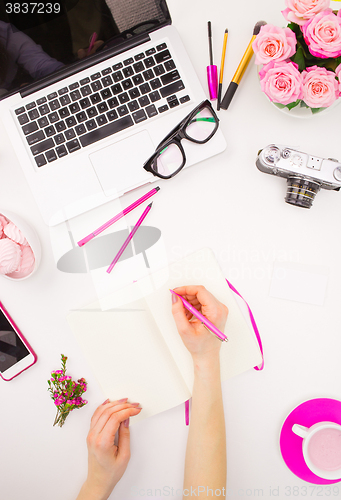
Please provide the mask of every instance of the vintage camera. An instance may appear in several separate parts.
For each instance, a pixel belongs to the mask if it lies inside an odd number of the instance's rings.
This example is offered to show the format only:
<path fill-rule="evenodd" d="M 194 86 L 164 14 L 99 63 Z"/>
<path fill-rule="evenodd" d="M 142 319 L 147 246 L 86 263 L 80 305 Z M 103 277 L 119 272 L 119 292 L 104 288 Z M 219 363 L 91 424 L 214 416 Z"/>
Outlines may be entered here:
<path fill-rule="evenodd" d="M 330 158 L 326 159 L 310 155 L 290 148 L 286 146 L 274 144 L 272 144 L 259 151 L 256 162 L 257 168 L 263 172 L 287 178 L 287 193 L 285 199 L 286 202 L 304 208 L 310 208 L 317 193 L 321 188 L 332 190 L 339 190 L 341 186 L 341 163 L 334 159 Z"/>

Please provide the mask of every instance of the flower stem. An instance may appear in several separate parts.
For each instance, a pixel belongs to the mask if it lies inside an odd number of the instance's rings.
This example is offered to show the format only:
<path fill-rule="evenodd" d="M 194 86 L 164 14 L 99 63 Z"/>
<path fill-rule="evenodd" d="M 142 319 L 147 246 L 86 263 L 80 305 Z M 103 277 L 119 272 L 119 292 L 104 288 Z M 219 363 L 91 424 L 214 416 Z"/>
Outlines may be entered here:
<path fill-rule="evenodd" d="M 57 413 L 54 421 L 53 426 L 57 425 L 58 422 L 60 417 L 59 412 L 57 409 Z"/>

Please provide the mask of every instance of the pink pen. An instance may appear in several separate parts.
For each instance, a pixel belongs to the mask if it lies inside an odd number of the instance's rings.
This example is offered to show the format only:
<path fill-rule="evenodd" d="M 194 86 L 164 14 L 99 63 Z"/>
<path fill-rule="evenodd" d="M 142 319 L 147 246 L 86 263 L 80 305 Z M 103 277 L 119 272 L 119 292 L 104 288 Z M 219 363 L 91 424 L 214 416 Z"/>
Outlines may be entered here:
<path fill-rule="evenodd" d="M 170 292 L 180 297 L 185 308 L 189 311 L 198 319 L 215 335 L 216 335 L 219 340 L 227 342 L 228 340 L 225 334 L 223 333 L 212 323 L 204 316 L 193 306 L 180 295 L 170 289 Z"/>
<path fill-rule="evenodd" d="M 94 32 L 91 37 L 87 53 L 87 56 L 90 55 L 91 51 L 92 50 L 97 39 L 97 34 L 98 33 Z"/>
<path fill-rule="evenodd" d="M 212 22 L 208 21 L 208 32 L 209 48 L 210 64 L 207 68 L 207 75 L 209 92 L 211 101 L 217 99 L 218 79 L 217 66 L 213 64 L 212 36 L 211 23 Z"/>
<path fill-rule="evenodd" d="M 80 247 L 82 246 L 120 219 L 148 199 L 159 191 L 161 189 L 158 187 L 156 187 L 137 200 L 114 217 L 84 238 L 77 243 Z"/>
<path fill-rule="evenodd" d="M 116 264 L 126 248 L 138 229 L 147 215 L 150 210 L 152 206 L 152 202 L 151 204 L 147 206 L 140 218 L 137 222 L 130 234 L 128 236 L 121 248 L 110 265 L 107 270 L 107 273 L 110 273 Z"/>

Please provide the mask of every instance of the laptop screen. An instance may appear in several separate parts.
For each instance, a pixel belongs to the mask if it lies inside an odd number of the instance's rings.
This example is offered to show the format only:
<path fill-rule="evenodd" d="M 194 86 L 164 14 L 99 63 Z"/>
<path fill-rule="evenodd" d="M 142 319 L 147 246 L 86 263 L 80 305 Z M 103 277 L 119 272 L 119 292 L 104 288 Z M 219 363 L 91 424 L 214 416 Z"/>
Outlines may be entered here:
<path fill-rule="evenodd" d="M 152 31 L 171 22 L 167 6 L 165 0 L 56 0 L 37 2 L 22 0 L 0 0 L 0 99 L 59 71 L 67 68 L 91 57 L 92 65 L 95 61 L 92 55 L 111 51 L 120 44 L 131 41 L 135 37 Z"/>

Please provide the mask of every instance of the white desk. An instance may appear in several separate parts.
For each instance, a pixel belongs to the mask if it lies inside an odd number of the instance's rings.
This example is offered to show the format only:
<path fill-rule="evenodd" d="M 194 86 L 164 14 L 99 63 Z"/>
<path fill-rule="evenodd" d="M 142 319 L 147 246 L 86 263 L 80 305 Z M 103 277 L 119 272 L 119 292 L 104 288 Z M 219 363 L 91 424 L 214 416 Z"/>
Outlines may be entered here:
<path fill-rule="evenodd" d="M 255 165 L 257 151 L 271 142 L 283 143 L 320 156 L 341 158 L 339 117 L 340 107 L 305 121 L 286 116 L 275 109 L 261 92 L 255 67 L 252 62 L 229 109 L 220 112 L 221 126 L 227 142 L 227 149 L 223 154 L 188 169 L 169 182 L 163 182 L 156 209 L 149 215 L 148 223 L 161 229 L 170 261 L 204 246 L 212 247 L 225 274 L 250 303 L 260 330 L 265 352 L 265 368 L 263 372 L 250 371 L 223 384 L 227 435 L 227 473 L 228 498 L 293 498 L 293 486 L 298 487 L 296 498 L 304 498 L 304 486 L 310 486 L 292 474 L 283 461 L 279 449 L 279 433 L 286 415 L 301 402 L 316 397 L 341 398 L 340 270 L 340 248 L 339 213 L 341 206 L 341 193 L 322 190 L 309 211 L 285 204 L 286 180 L 259 173 Z M 0 497 L 5 500 L 54 500 L 75 498 L 86 475 L 87 457 L 85 440 L 91 415 L 104 398 L 66 323 L 66 314 L 70 309 L 81 307 L 96 298 L 88 275 L 61 273 L 56 269 L 48 229 L 44 224 L 22 174 L 13 150 L 9 147 L 5 130 L 0 130 L 1 179 L 0 186 L 0 206 L 24 216 L 37 230 L 42 243 L 43 255 L 39 270 L 31 279 L 18 283 L 1 279 L 1 299 L 38 354 L 38 363 L 10 383 L 0 382 Z M 207 21 L 212 20 L 215 61 L 219 66 L 224 29 L 229 29 L 224 82 L 226 88 L 252 35 L 254 24 L 261 18 L 272 24 L 285 25 L 280 10 L 284 8 L 284 2 L 267 0 L 232 2 L 221 0 L 168 0 L 173 22 L 178 29 L 203 85 L 206 89 L 206 66 L 208 62 Z M 178 498 L 176 490 L 182 489 L 184 458 L 188 429 L 184 424 L 184 408 L 181 406 L 131 426 L 132 457 L 126 473 L 112 494 L 111 499 L 167 498 Z M 324 306 L 317 306 L 272 298 L 269 294 L 273 265 L 277 260 L 304 265 L 326 265 L 329 269 L 329 280 Z M 48 394 L 46 381 L 51 370 L 59 368 L 60 352 L 69 356 L 69 373 L 76 378 L 83 376 L 89 381 L 88 405 L 79 412 L 72 413 L 63 429 L 52 427 L 55 411 Z M 329 495 L 324 488 L 306 493 L 309 498 L 317 499 Z M 125 206 L 137 198 L 137 193 L 127 194 Z M 192 221 L 191 226 L 183 221 L 183 210 Z M 162 497 L 154 489 L 165 487 Z"/>

